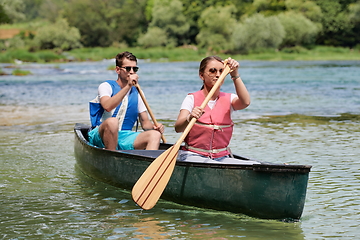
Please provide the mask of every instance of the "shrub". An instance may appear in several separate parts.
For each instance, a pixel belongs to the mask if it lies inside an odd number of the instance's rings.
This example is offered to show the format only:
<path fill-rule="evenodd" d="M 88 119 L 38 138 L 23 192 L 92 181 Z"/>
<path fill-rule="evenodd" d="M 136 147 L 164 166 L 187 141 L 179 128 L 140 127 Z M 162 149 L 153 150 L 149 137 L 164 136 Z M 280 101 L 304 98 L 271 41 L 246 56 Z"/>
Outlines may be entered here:
<path fill-rule="evenodd" d="M 321 8 L 314 2 L 316 1 L 298 0 L 285 0 L 285 2 L 287 10 L 292 11 L 303 14 L 304 16 L 314 22 L 320 23 L 323 16 L 323 14 Z"/>
<path fill-rule="evenodd" d="M 165 31 L 168 37 L 172 41 L 176 41 L 177 39 L 181 39 L 184 34 L 189 31 L 190 25 L 187 21 L 187 19 L 182 12 L 183 6 L 182 2 L 179 0 L 154 0 L 154 6 L 152 12 L 152 20 L 150 24 L 150 28 L 156 27 L 160 28 Z"/>
<path fill-rule="evenodd" d="M 49 62 L 60 59 L 63 57 L 50 50 L 45 50 L 43 51 L 36 52 L 36 54 L 40 60 L 45 62 Z"/>
<path fill-rule="evenodd" d="M 19 35 L 15 36 L 13 38 L 7 39 L 4 41 L 5 45 L 4 43 L 5 48 L 3 49 L 21 49 L 25 48 L 26 43 L 25 42 Z"/>
<path fill-rule="evenodd" d="M 16 69 L 12 71 L 12 75 L 20 76 L 24 76 L 32 74 L 30 71 L 26 70 L 22 70 L 17 68 L 18 69 Z"/>
<path fill-rule="evenodd" d="M 301 14 L 293 12 L 285 12 L 287 13 L 282 13 L 278 15 L 280 21 L 285 30 L 285 36 L 281 45 L 284 46 L 309 45 L 314 44 L 317 36 L 319 32 L 319 29 L 316 24 Z"/>
<path fill-rule="evenodd" d="M 26 62 L 36 62 L 39 60 L 37 56 L 36 55 L 31 53 L 24 49 L 18 49 L 14 50 L 9 50 L 4 53 L 7 55 L 8 55 L 9 59 L 17 59 Z"/>
<path fill-rule="evenodd" d="M 63 50 L 69 50 L 82 47 L 80 43 L 80 34 L 78 29 L 73 27 L 69 27 L 68 23 L 66 19 L 59 19 L 56 23 L 46 26 L 40 28 L 35 36 L 34 40 L 34 44 L 35 48 L 44 49 L 50 49 L 57 48 Z"/>
<path fill-rule="evenodd" d="M 145 48 L 156 47 L 171 45 L 175 45 L 175 40 L 171 39 L 168 38 L 166 32 L 158 27 L 150 27 L 147 32 L 146 34 L 140 36 L 138 40 L 138 44 L 143 47 Z"/>
<path fill-rule="evenodd" d="M 231 42 L 231 37 L 233 29 L 236 23 L 236 19 L 232 15 L 234 12 L 235 7 L 231 5 L 224 7 L 210 7 L 204 10 L 201 15 L 198 21 L 199 29 L 200 29 L 199 33 L 196 37 L 199 47 L 203 48 L 207 48 L 207 50 L 214 51 L 215 53 L 219 52 L 232 50 L 233 46 Z"/>
<path fill-rule="evenodd" d="M 3 51 L 0 55 L 0 63 L 8 63 L 12 61 L 12 59 L 5 51 L 3 54 Z"/>
<path fill-rule="evenodd" d="M 280 45 L 283 40 L 285 33 L 284 28 L 281 24 L 279 20 L 276 16 L 265 17 L 261 14 L 256 14 L 246 19 L 241 23 L 237 24 L 233 33 L 233 39 L 235 50 L 245 53 L 252 51 L 256 51 L 256 49 L 265 49 L 270 48 L 275 49 Z"/>

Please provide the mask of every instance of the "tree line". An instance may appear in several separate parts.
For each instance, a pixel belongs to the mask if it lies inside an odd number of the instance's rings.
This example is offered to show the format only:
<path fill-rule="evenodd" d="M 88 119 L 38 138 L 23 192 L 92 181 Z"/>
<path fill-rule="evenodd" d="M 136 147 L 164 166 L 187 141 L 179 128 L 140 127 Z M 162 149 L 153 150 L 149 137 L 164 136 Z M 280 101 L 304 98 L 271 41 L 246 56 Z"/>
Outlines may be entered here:
<path fill-rule="evenodd" d="M 23 33 L 9 40 L 3 40 L 0 46 L 4 49 L 26 47 L 32 50 L 43 49 L 49 49 L 70 50 L 75 48 L 88 47 L 128 46 L 132 47 L 139 46 L 144 48 L 159 47 L 171 48 L 186 45 L 191 45 L 214 52 L 246 53 L 268 49 L 293 49 L 297 47 L 311 48 L 316 45 L 339 46 L 352 48 L 360 46 L 360 0 L 209 0 L 205 1 L 201 0 L 0 0 L 0 24 L 13 24 L 27 22 L 34 22 L 30 30 L 30 34 Z"/>

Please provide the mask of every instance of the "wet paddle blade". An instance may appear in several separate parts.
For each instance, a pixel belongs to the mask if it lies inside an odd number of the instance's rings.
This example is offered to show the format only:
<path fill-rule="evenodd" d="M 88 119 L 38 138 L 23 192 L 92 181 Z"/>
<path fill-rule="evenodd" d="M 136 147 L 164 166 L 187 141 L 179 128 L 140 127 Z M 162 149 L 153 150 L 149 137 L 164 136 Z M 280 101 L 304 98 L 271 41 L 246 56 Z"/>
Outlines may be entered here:
<path fill-rule="evenodd" d="M 171 176 L 174 169 L 179 148 L 175 148 L 172 146 L 153 161 L 139 179 L 134 186 L 132 190 L 132 197 L 135 202 L 143 209 L 148 210 L 154 207 L 160 197 L 166 186 Z"/>

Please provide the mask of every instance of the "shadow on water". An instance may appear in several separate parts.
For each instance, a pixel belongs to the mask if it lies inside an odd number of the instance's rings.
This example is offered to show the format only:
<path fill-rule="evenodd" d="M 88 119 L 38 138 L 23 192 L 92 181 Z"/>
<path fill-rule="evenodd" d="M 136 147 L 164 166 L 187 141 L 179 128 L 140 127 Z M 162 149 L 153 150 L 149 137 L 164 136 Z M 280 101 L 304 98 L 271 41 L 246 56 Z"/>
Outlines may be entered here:
<path fill-rule="evenodd" d="M 85 211 L 94 213 L 102 222 L 103 228 L 109 229 L 104 233 L 108 239 L 120 239 L 124 238 L 143 239 L 233 239 L 245 237 L 252 239 L 261 239 L 265 236 L 269 239 L 304 239 L 304 235 L 301 227 L 301 222 L 295 222 L 287 223 L 275 220 L 267 220 L 252 218 L 245 215 L 199 208 L 185 206 L 162 200 L 152 209 L 146 211 L 141 209 L 132 201 L 130 192 L 112 186 L 95 180 L 83 174 L 77 166 L 75 166 L 77 182 L 82 190 L 83 197 L 91 199 L 93 208 L 89 206 Z"/>

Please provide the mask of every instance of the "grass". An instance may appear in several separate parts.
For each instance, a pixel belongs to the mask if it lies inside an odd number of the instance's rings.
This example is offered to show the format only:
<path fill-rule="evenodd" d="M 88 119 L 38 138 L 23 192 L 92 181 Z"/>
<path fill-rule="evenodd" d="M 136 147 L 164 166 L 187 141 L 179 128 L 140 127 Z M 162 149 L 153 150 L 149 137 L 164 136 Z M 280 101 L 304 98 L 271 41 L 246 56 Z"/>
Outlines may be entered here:
<path fill-rule="evenodd" d="M 298 49 L 295 51 L 291 51 L 291 49 L 284 49 L 280 51 L 266 51 L 259 53 L 251 53 L 247 55 L 236 55 L 232 57 L 238 60 L 257 60 L 280 61 L 290 61 L 301 60 L 305 61 L 316 60 L 360 60 L 360 49 L 353 49 L 337 47 L 318 46 L 309 50 L 304 48 Z"/>
<path fill-rule="evenodd" d="M 199 61 L 203 58 L 209 55 L 205 50 L 197 50 L 196 48 L 188 47 L 181 47 L 172 49 L 162 48 L 140 49 L 142 48 L 117 48 L 113 47 L 103 48 L 98 47 L 94 48 L 83 48 L 65 52 L 59 54 L 51 50 L 45 50 L 34 52 L 30 52 L 26 50 L 10 50 L 0 53 L 0 62 L 7 63 L 12 63 L 16 59 L 25 62 L 57 62 L 80 61 L 97 61 L 105 59 L 110 59 L 115 57 L 117 53 L 124 51 L 129 51 L 131 52 L 140 59 L 146 59 L 150 61 L 165 61 L 169 62 L 178 61 Z M 335 47 L 318 46 L 310 50 L 303 48 L 284 49 L 280 51 L 270 50 L 265 50 L 261 52 L 246 54 L 248 55 L 232 54 L 219 54 L 220 57 L 224 58 L 231 57 L 238 60 L 255 60 L 278 61 L 301 60 L 360 60 L 360 49 L 354 49 Z"/>
<path fill-rule="evenodd" d="M 41 26 L 44 26 L 49 24 L 49 22 L 41 20 L 36 20 L 38 21 L 25 22 L 19 23 L 5 24 L 1 24 L 0 26 L 0 30 L 3 29 L 16 29 L 20 30 L 27 31 L 27 30 L 32 31 L 37 28 Z"/>
<path fill-rule="evenodd" d="M 104 59 L 109 59 L 114 58 L 119 52 L 128 51 L 132 52 L 137 58 L 142 59 L 148 59 L 152 61 L 197 61 L 203 57 L 204 53 L 195 49 L 187 48 L 176 48 L 172 49 L 162 48 L 153 48 L 149 49 L 135 48 L 117 48 L 113 47 L 103 48 L 98 47 L 96 48 L 85 48 L 77 49 L 64 53 L 79 61 L 89 60 L 96 61 Z"/>
<path fill-rule="evenodd" d="M 65 58 L 64 57 L 50 50 L 44 50 L 36 52 L 30 52 L 24 49 L 18 49 L 14 50 L 9 50 L 1 53 L 0 56 L 0 62 L 5 63 L 12 63 L 16 60 L 20 60 L 24 62 L 37 62 L 41 63 L 48 62 L 53 62 L 60 61 Z"/>
<path fill-rule="evenodd" d="M 20 76 L 24 76 L 32 74 L 31 72 L 27 70 L 16 69 L 12 71 L 12 75 Z"/>

